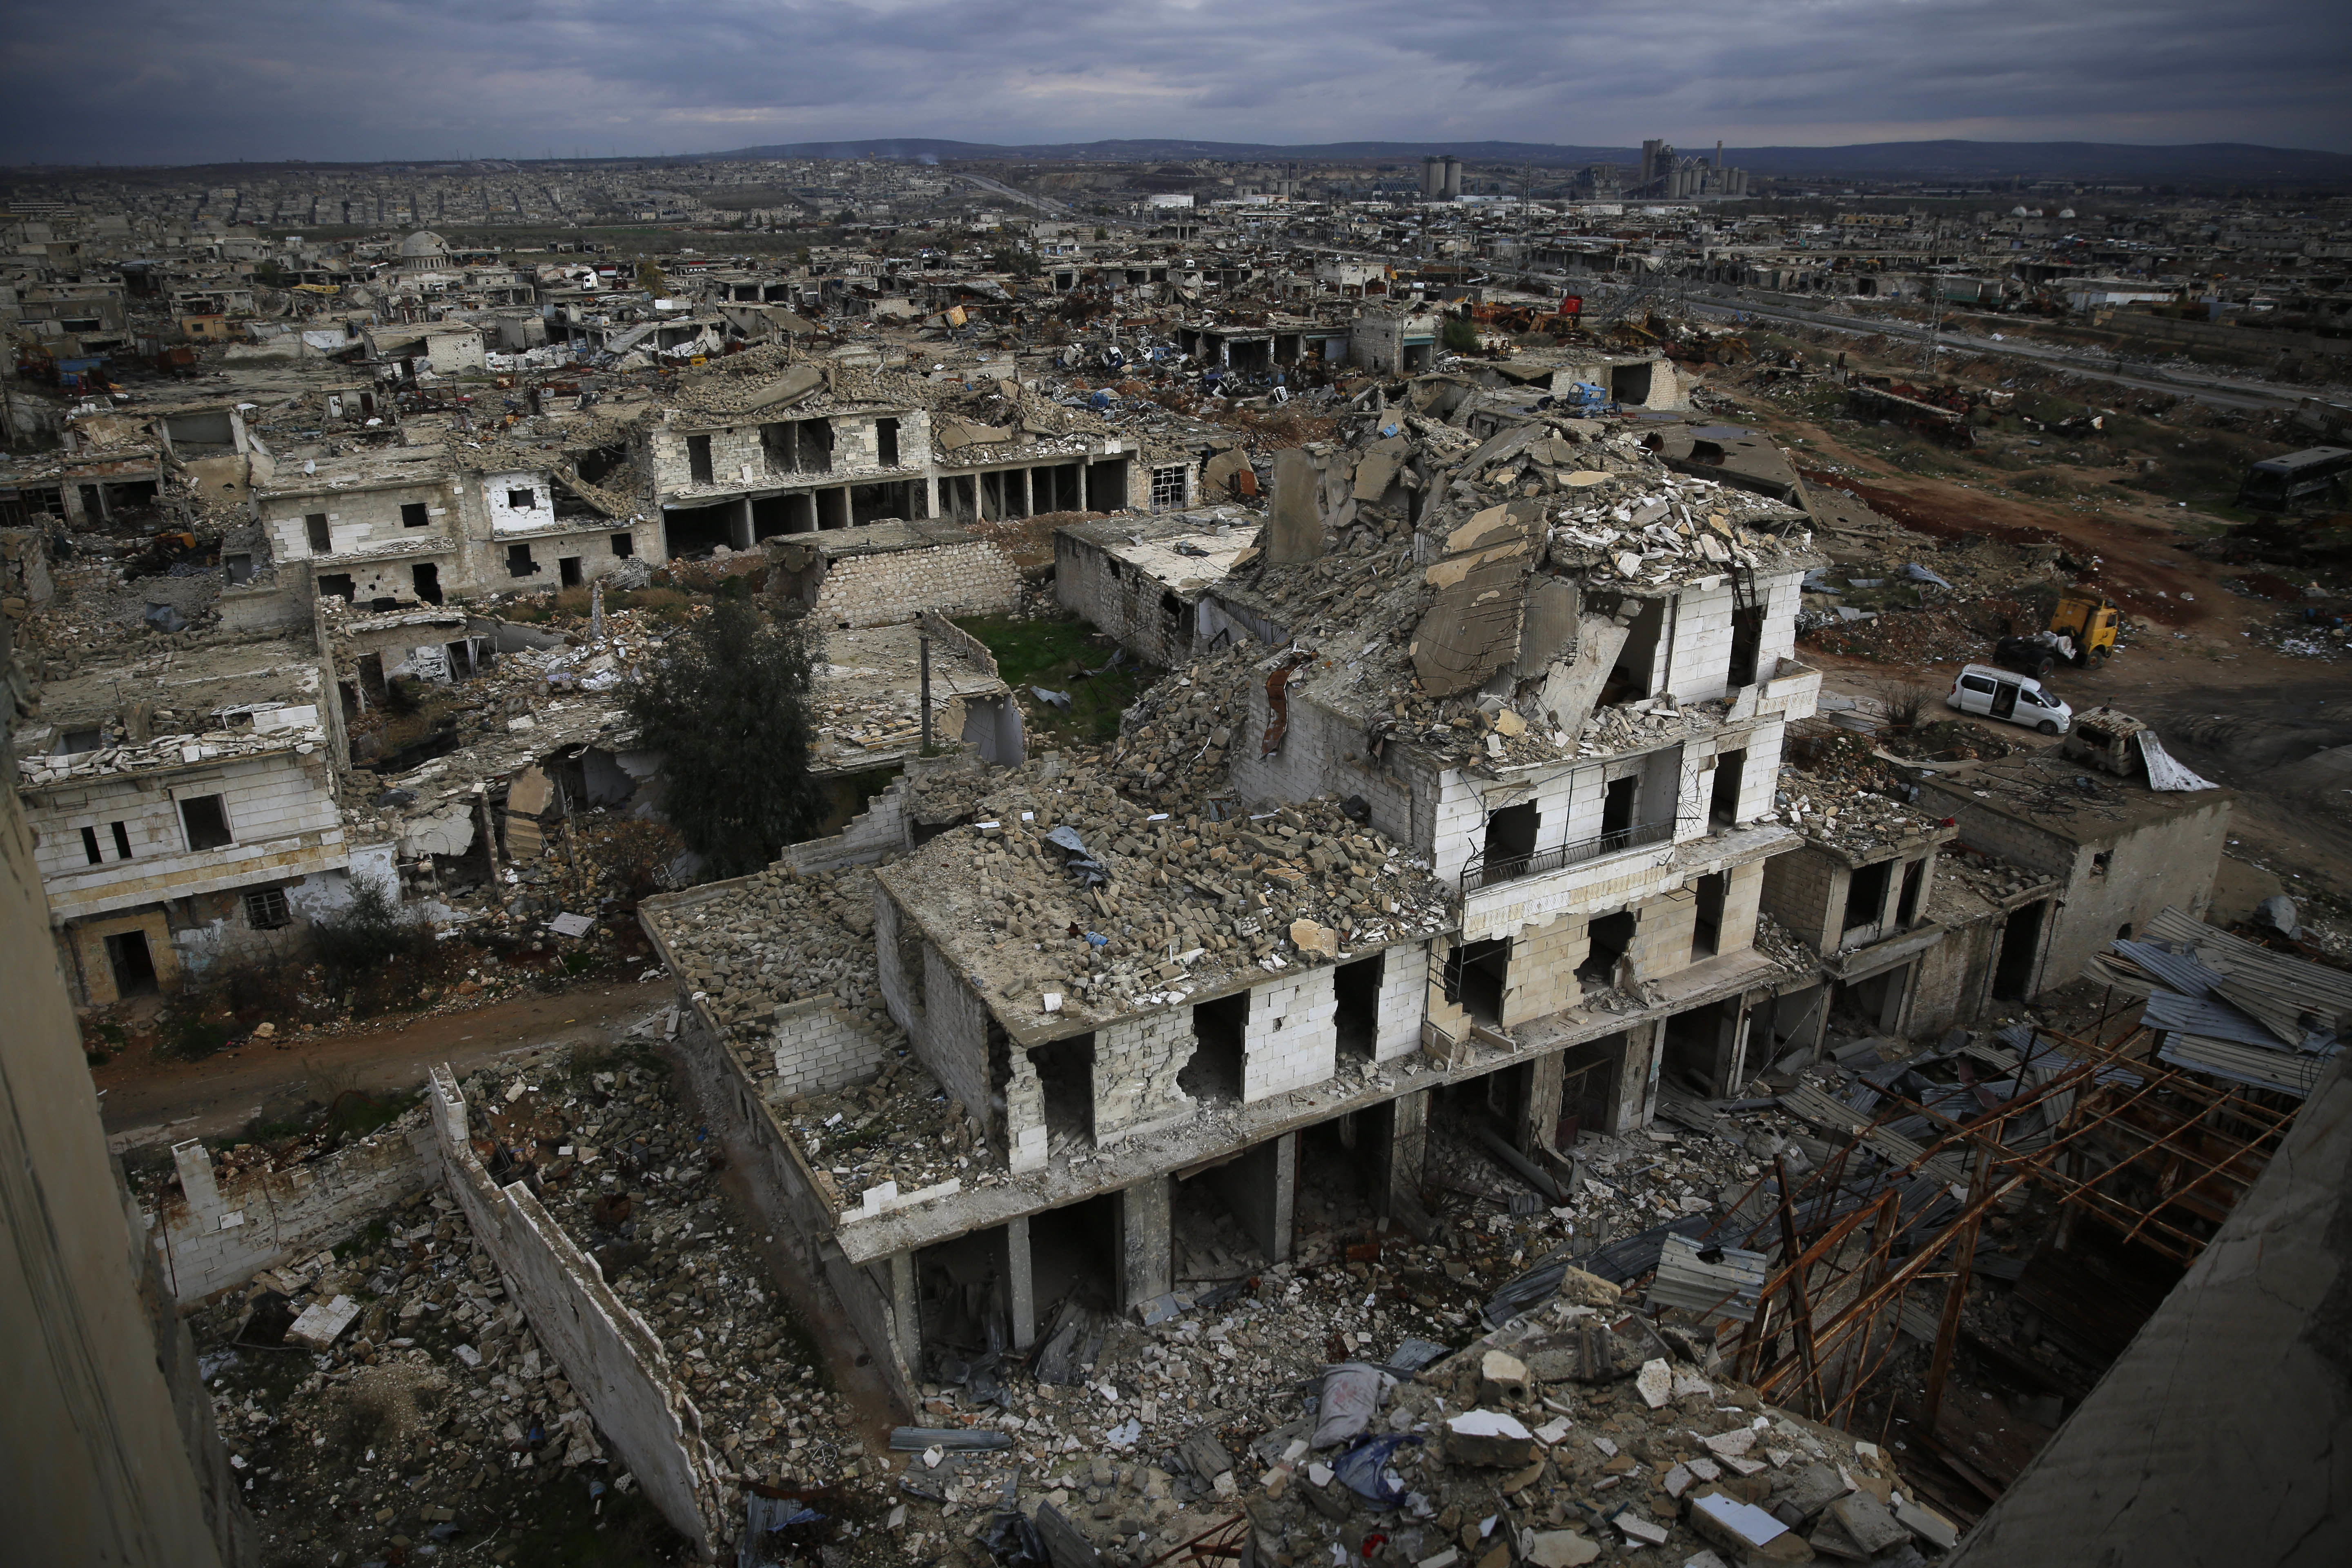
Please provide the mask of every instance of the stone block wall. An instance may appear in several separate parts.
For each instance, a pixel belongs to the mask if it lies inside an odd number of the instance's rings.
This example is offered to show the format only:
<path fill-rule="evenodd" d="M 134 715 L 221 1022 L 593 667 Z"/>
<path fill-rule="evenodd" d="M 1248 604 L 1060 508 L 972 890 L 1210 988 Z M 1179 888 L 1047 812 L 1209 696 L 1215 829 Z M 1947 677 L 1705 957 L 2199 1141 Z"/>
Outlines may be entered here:
<path fill-rule="evenodd" d="M 811 615 L 823 625 L 861 627 L 902 623 L 927 610 L 944 615 L 992 614 L 1011 610 L 1019 605 L 1019 574 L 1010 557 L 992 542 L 977 542 L 840 558 L 832 561 L 819 586 Z"/>
<path fill-rule="evenodd" d="M 1006 1142 L 1010 1169 L 1015 1173 L 1043 1169 L 1048 1162 L 1049 1143 L 1043 1084 L 1027 1053 L 1016 1050 L 1011 1054 L 1011 1068 L 1005 1089 Z"/>
<path fill-rule="evenodd" d="M 919 1036 L 910 1031 L 919 1056 L 952 1100 L 961 1101 L 978 1131 L 986 1135 L 994 1131 L 989 1081 L 987 1031 L 992 1019 L 983 1002 L 956 973 L 933 944 L 924 942 L 924 985 L 926 1028 Z"/>
<path fill-rule="evenodd" d="M 1767 866 L 1771 865 L 1770 859 L 1748 863 L 1728 868 L 1725 899 L 1718 929 L 1718 952 L 1726 954 L 1753 948 Z"/>
<path fill-rule="evenodd" d="M 1696 928 L 1696 900 L 1695 890 L 1684 886 L 1660 895 L 1638 906 L 1634 938 L 1631 952 L 1639 977 L 1652 979 L 1679 972 L 1690 964 Z"/>
<path fill-rule="evenodd" d="M 874 1076 L 886 1063 L 884 1041 L 839 1008 L 836 997 L 827 994 L 776 1005 L 772 1047 L 775 1075 L 768 1086 L 768 1095 L 780 1103 L 802 1096 L 827 1091 Z"/>
<path fill-rule="evenodd" d="M 1337 1068 L 1337 1004 L 1331 968 L 1318 966 L 1253 987 L 1244 1035 L 1243 1100 L 1251 1102 L 1329 1079 Z"/>
<path fill-rule="evenodd" d="M 189 1303 L 245 1282 L 262 1270 L 310 1257 L 353 1236 L 389 1206 L 435 1184 L 440 1178 L 439 1150 L 423 1111 L 415 1111 L 319 1161 L 281 1172 L 241 1172 L 221 1180 L 205 1144 L 194 1140 L 173 1147 L 183 1190 L 143 1215 L 167 1286 L 177 1300 Z"/>
<path fill-rule="evenodd" d="M 1763 861 L 1759 897 L 1761 909 L 1819 953 L 1834 952 L 1839 932 L 1832 928 L 1844 908 L 1849 870 L 1842 860 L 1807 844 Z"/>
<path fill-rule="evenodd" d="M 1386 1061 L 1408 1055 L 1419 1049 L 1430 968 L 1430 954 L 1427 943 L 1393 945 L 1384 951 L 1378 1005 L 1374 1049 L 1374 1060 Z"/>
<path fill-rule="evenodd" d="M 453 1072 L 446 1066 L 434 1070 L 427 1094 L 430 1120 L 451 1192 L 465 1211 L 477 1243 L 489 1254 L 541 1344 L 551 1352 L 601 1431 L 668 1521 L 708 1560 L 732 1531 L 730 1512 L 710 1479 L 715 1461 L 701 1437 L 701 1418 L 652 1328 L 606 1284 L 600 1270 L 523 1183 L 498 1186 L 472 1151 L 464 1097 Z"/>
<path fill-rule="evenodd" d="M 1191 1007 L 1178 1007 L 1118 1020 L 1097 1031 L 1092 1072 L 1095 1142 L 1103 1147 L 1129 1135 L 1164 1125 L 1189 1113 L 1193 1101 L 1178 1085 L 1178 1076 L 1192 1058 L 1196 1044 Z"/>
<path fill-rule="evenodd" d="M 1512 941 L 1501 1021 L 1507 1029 L 1579 1005 L 1582 990 L 1574 972 L 1589 952 L 1589 918 L 1580 914 L 1559 914 L 1544 924 L 1521 927 Z"/>
<path fill-rule="evenodd" d="M 867 801 L 866 805 L 838 834 L 786 847 L 782 858 L 803 874 L 823 869 L 875 863 L 889 854 L 910 847 L 906 811 L 907 789 L 902 776 Z"/>
<path fill-rule="evenodd" d="M 1684 703 L 1716 700 L 1726 695 L 1733 642 L 1734 595 L 1727 582 L 1707 588 L 1689 587 L 1679 592 L 1673 614 L 1673 640 L 1668 668 L 1668 689 Z"/>

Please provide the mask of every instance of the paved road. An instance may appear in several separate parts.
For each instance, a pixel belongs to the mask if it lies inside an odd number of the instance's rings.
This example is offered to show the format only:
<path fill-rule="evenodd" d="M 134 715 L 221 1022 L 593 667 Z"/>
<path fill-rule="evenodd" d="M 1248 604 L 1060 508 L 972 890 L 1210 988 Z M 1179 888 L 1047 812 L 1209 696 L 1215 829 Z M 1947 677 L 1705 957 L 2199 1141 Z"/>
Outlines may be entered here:
<path fill-rule="evenodd" d="M 2113 355 L 2021 340 L 1994 342 L 1986 337 L 1947 328 L 1937 336 L 1948 352 L 1974 356 L 2007 357 L 2040 363 L 2075 374 L 2143 390 L 2193 397 L 2220 407 L 2265 411 L 2295 408 L 2308 390 L 2275 384 L 2183 373 L 2145 364 L 2124 368 L 2129 362 Z M 1879 335 L 1925 343 L 1931 329 L 1906 321 L 1873 320 L 1790 304 L 1780 299 L 1745 296 L 1701 286 L 1689 289 L 1677 298 L 1682 308 L 1720 318 L 1753 317 L 1815 327 L 1856 335 Z M 1622 290 L 1625 286 L 1566 275 L 1541 279 L 1545 288 L 1603 295 Z"/>
<path fill-rule="evenodd" d="M 988 191 L 1050 214 L 1069 217 L 1076 216 L 1074 209 L 1065 204 L 1024 192 L 985 176 L 955 170 L 954 175 Z"/>

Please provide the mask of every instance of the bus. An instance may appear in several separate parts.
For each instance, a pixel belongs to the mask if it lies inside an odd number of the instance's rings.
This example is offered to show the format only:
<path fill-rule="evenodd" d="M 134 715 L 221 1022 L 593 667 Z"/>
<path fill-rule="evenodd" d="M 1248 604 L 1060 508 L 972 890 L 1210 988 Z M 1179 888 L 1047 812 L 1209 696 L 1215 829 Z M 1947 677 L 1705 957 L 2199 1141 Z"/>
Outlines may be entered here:
<path fill-rule="evenodd" d="M 2346 504 L 2347 481 L 2352 481 L 2352 447 L 2318 447 L 2252 463 L 2245 473 L 2237 504 L 2250 510 L 2273 512 L 2336 509 Z"/>

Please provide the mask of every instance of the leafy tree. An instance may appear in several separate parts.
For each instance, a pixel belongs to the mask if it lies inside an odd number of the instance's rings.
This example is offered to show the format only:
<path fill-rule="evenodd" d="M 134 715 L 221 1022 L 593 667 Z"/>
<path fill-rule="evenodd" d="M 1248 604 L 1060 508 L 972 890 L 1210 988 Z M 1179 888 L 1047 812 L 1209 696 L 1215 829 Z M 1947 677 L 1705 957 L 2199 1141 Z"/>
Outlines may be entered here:
<path fill-rule="evenodd" d="M 809 773 L 811 653 L 799 624 L 770 624 L 748 601 L 721 598 L 707 617 L 667 644 L 661 662 L 641 666 L 623 697 L 643 747 L 667 754 L 665 811 L 688 845 L 721 877 L 748 874 L 773 861 L 785 846 L 814 836 L 827 816 L 827 795 Z"/>
<path fill-rule="evenodd" d="M 1464 317 L 1449 316 L 1443 320 L 1441 331 L 1443 346 L 1448 351 L 1459 353 L 1475 352 L 1479 345 L 1479 336 L 1475 323 Z"/>
<path fill-rule="evenodd" d="M 656 296 L 666 295 L 668 290 L 668 282 L 665 274 L 656 263 L 648 258 L 639 261 L 635 275 L 636 287 Z"/>
<path fill-rule="evenodd" d="M 990 268 L 1021 278 L 1034 278 L 1042 273 L 1042 265 L 1033 252 L 1008 247 L 997 250 L 990 258 Z"/>

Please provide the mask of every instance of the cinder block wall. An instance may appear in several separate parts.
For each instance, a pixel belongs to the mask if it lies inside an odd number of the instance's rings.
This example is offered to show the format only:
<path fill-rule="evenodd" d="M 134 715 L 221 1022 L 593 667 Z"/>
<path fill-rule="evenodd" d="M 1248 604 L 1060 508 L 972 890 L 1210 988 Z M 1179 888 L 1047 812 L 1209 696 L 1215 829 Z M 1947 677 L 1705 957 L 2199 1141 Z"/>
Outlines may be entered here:
<path fill-rule="evenodd" d="M 1849 871 L 1843 861 L 1808 844 L 1775 856 L 1763 863 L 1759 894 L 1761 910 L 1820 953 L 1834 952 L 1839 932 L 1832 928 L 1844 908 Z"/>
<path fill-rule="evenodd" d="M 860 627 L 902 623 L 927 610 L 950 615 L 1001 613 L 1018 606 L 1019 574 L 1009 556 L 992 543 L 974 542 L 839 559 L 830 563 L 811 613 L 822 625 Z"/>
<path fill-rule="evenodd" d="M 1644 901 L 1637 910 L 1634 942 L 1631 950 L 1640 978 L 1652 979 L 1679 972 L 1690 964 L 1696 916 L 1696 892 L 1685 886 Z"/>
<path fill-rule="evenodd" d="M 876 1075 L 885 1064 L 884 1041 L 839 1009 L 837 998 L 827 994 L 776 1005 L 772 1045 L 775 1076 L 768 1087 L 768 1096 L 780 1103 L 797 1097 L 831 1090 Z"/>
<path fill-rule="evenodd" d="M 991 1019 L 985 1005 L 928 940 L 924 944 L 924 990 L 928 1025 L 920 1035 L 909 1031 L 919 1056 L 952 1099 L 961 1102 L 977 1128 L 985 1134 L 995 1132 L 989 1087 L 987 1029 Z"/>
<path fill-rule="evenodd" d="M 1727 953 L 1748 950 L 1753 947 L 1767 867 L 1771 860 L 1745 863 L 1728 869 L 1724 903 L 1718 931 L 1718 953 Z"/>
<path fill-rule="evenodd" d="M 1188 1115 L 1193 1101 L 1178 1086 L 1178 1076 L 1192 1058 L 1196 1044 L 1192 1008 L 1181 1006 L 1118 1020 L 1096 1032 L 1092 1077 L 1095 1141 L 1098 1147 Z"/>
<path fill-rule="evenodd" d="M 205 1145 L 194 1142 L 174 1146 L 184 1191 L 143 1215 L 167 1285 L 179 1301 L 193 1301 L 247 1281 L 262 1270 L 307 1258 L 349 1238 L 390 1206 L 435 1184 L 440 1179 L 440 1153 L 421 1110 L 322 1159 L 285 1172 L 246 1172 L 221 1182 Z"/>
<path fill-rule="evenodd" d="M 1508 984 L 1503 1000 L 1502 1023 L 1507 1029 L 1579 1005 L 1582 990 L 1574 972 L 1589 952 L 1589 919 L 1581 914 L 1560 914 L 1542 925 L 1522 926 L 1514 938 L 1507 970 Z"/>
<path fill-rule="evenodd" d="M 1296 974 L 1264 983 L 1252 989 L 1244 1037 L 1243 1100 L 1251 1102 L 1327 1080 L 1336 1071 L 1338 1037 L 1333 970 L 1318 965 Z"/>
<path fill-rule="evenodd" d="M 1415 1051 L 1420 1047 L 1430 968 L 1429 948 L 1426 942 L 1391 946 L 1384 951 L 1373 1057 L 1380 1061 L 1391 1060 Z"/>
<path fill-rule="evenodd" d="M 600 1271 L 521 1182 L 499 1188 L 472 1152 L 463 1095 L 449 1068 L 435 1070 L 428 1091 L 429 1117 L 452 1193 L 466 1213 L 475 1238 L 499 1266 L 510 1294 L 607 1438 L 673 1527 L 689 1539 L 707 1561 L 732 1532 L 736 1505 L 709 1479 L 716 1461 L 699 1436 L 700 1417 L 652 1329 L 604 1281 Z"/>
<path fill-rule="evenodd" d="M 903 774 L 882 792 L 871 797 L 865 807 L 838 834 L 786 847 L 782 858 L 803 874 L 823 869 L 876 863 L 887 855 L 909 847 L 906 813 L 907 787 Z"/>
<path fill-rule="evenodd" d="M 1011 1053 L 1011 1068 L 1006 1087 L 1006 1139 L 1010 1169 L 1015 1172 L 1043 1169 L 1049 1161 L 1049 1138 L 1042 1082 L 1026 1052 L 1016 1050 Z"/>
<path fill-rule="evenodd" d="M 1706 589 L 1686 588 L 1678 595 L 1674 610 L 1669 687 L 1675 697 L 1685 703 L 1717 700 L 1726 694 L 1732 646 L 1734 595 L 1727 582 Z"/>

